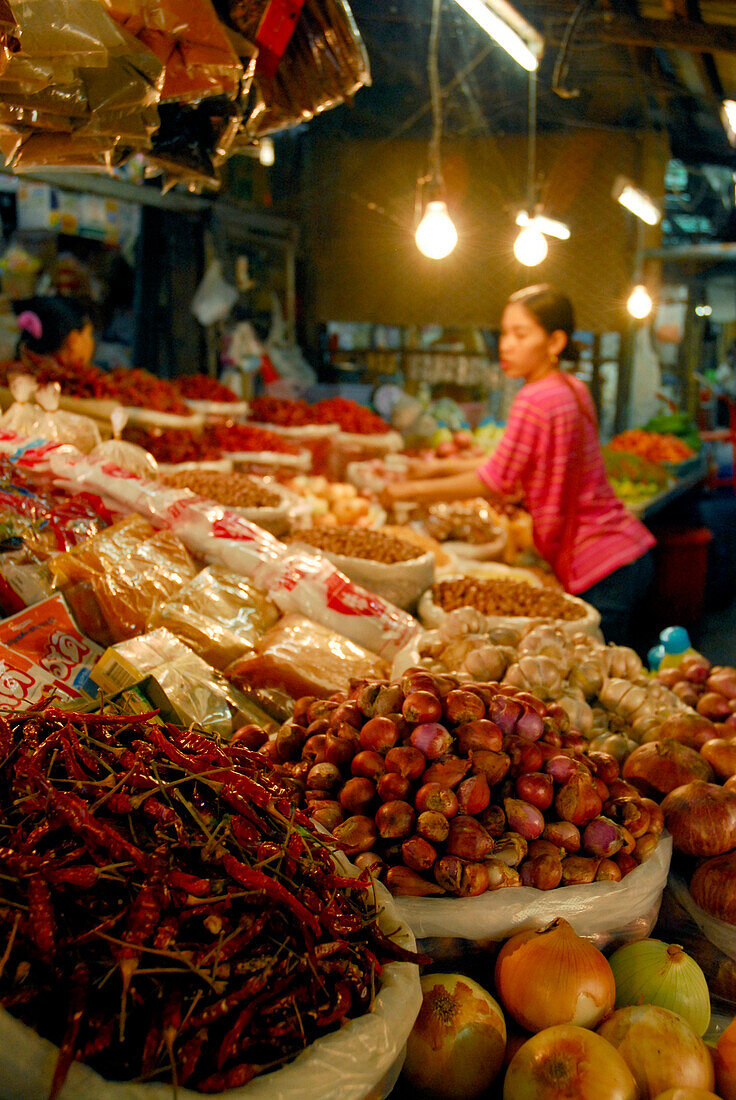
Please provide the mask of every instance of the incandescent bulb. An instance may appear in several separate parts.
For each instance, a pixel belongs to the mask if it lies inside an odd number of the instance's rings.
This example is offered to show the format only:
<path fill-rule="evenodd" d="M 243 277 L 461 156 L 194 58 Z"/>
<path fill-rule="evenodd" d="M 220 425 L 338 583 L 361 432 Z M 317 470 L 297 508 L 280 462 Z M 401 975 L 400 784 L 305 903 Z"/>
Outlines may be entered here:
<path fill-rule="evenodd" d="M 275 148 L 273 140 L 269 137 L 265 137 L 259 142 L 258 151 L 260 164 L 267 167 L 272 166 L 275 162 Z"/>
<path fill-rule="evenodd" d="M 448 213 L 446 202 L 439 200 L 434 200 L 427 203 L 424 214 L 416 230 L 415 239 L 419 251 L 429 258 L 436 259 L 442 259 L 449 255 L 456 246 L 458 239 L 457 231 Z"/>
<path fill-rule="evenodd" d="M 529 224 L 522 229 L 514 243 L 514 253 L 519 262 L 526 266 L 532 267 L 538 265 L 546 258 L 548 251 L 548 245 L 545 237 L 536 226 Z"/>
<path fill-rule="evenodd" d="M 638 320 L 642 320 L 649 316 L 653 307 L 653 302 L 649 293 L 644 285 L 640 284 L 635 286 L 630 295 L 627 302 L 627 308 L 630 315 Z"/>

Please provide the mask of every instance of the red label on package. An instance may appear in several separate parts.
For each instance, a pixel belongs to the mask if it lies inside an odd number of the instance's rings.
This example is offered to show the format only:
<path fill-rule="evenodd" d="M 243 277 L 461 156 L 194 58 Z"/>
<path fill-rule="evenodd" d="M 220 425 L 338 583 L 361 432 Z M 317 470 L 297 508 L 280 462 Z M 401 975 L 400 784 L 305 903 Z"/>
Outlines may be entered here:
<path fill-rule="evenodd" d="M 212 534 L 216 537 L 247 542 L 260 541 L 259 535 L 266 540 L 269 536 L 243 518 L 231 512 L 225 511 L 221 518 L 212 523 Z"/>
<path fill-rule="evenodd" d="M 329 609 L 336 611 L 347 616 L 367 616 L 379 618 L 384 614 L 386 608 L 385 604 L 365 590 L 358 588 L 338 572 L 330 575 L 326 581 L 326 602 Z"/>
<path fill-rule="evenodd" d="M 255 39 L 259 49 L 256 65 L 257 70 L 268 77 L 273 77 L 292 37 L 306 0 L 271 0 L 264 14 Z"/>
<path fill-rule="evenodd" d="M 69 612 L 63 597 L 56 595 L 0 622 L 0 641 L 18 657 L 22 657 L 44 670 L 56 686 L 74 694 L 84 689 L 91 668 L 102 652 L 101 648 L 81 634 Z"/>
<path fill-rule="evenodd" d="M 45 691 L 52 691 L 56 685 L 50 675 L 27 658 L 0 643 L 0 708 L 9 708 L 15 710 L 23 710 L 35 703 Z M 67 689 L 63 689 L 66 695 L 70 694 Z"/>
<path fill-rule="evenodd" d="M 141 480 L 138 475 L 112 462 L 105 462 L 100 468 L 102 472 L 108 476 L 130 480 Z"/>

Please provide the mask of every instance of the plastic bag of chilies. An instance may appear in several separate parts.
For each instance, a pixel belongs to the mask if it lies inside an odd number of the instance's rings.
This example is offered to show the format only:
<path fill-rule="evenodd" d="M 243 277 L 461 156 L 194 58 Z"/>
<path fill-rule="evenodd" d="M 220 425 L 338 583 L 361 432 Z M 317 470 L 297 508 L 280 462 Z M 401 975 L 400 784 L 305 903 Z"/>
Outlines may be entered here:
<path fill-rule="evenodd" d="M 266 18 L 269 0 L 215 0 L 219 14 L 234 30 L 260 48 L 255 77 L 248 102 L 243 136 L 248 141 L 273 131 L 296 125 L 311 118 L 317 113 L 350 99 L 363 86 L 371 83 L 368 58 L 358 30 L 345 0 L 306 0 L 290 40 L 284 45 L 277 32 L 269 36 Z"/>

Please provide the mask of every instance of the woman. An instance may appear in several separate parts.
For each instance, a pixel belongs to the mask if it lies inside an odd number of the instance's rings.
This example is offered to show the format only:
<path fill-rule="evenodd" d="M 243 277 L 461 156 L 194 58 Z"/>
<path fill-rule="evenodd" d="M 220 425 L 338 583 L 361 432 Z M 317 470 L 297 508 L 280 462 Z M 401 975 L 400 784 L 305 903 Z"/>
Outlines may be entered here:
<path fill-rule="evenodd" d="M 52 356 L 65 366 L 87 366 L 91 364 L 95 348 L 92 322 L 81 306 L 72 299 L 60 297 L 36 297 L 14 302 L 19 333 L 16 357 L 21 358 L 25 352 L 38 356 Z"/>
<path fill-rule="evenodd" d="M 524 385 L 513 401 L 504 435 L 492 456 L 480 467 L 451 477 L 407 482 L 387 487 L 387 499 L 426 501 L 466 499 L 490 493 L 509 496 L 522 493 L 532 518 L 535 546 L 549 563 L 566 590 L 593 604 L 601 614 L 601 628 L 607 641 L 628 642 L 632 618 L 653 580 L 652 535 L 616 497 L 608 481 L 602 456 L 593 404 L 584 382 L 559 370 L 560 358 L 570 358 L 574 319 L 572 305 L 566 297 L 548 285 L 527 287 L 511 296 L 503 312 L 500 342 L 501 367 L 507 378 L 523 380 Z"/>

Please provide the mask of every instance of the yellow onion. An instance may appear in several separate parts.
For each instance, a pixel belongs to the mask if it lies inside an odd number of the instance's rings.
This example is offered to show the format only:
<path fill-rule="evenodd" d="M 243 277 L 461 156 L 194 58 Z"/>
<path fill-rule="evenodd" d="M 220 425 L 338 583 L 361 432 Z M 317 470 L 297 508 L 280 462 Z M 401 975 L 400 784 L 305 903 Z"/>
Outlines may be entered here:
<path fill-rule="evenodd" d="M 614 1046 L 628 1065 L 638 1085 L 641 1100 L 654 1100 L 662 1092 L 675 1087 L 698 1088 L 713 1091 L 715 1080 L 712 1058 L 707 1046 L 682 1017 L 666 1009 L 651 1004 L 619 1008 L 597 1028 L 598 1034 Z"/>
<path fill-rule="evenodd" d="M 430 974 L 422 977 L 423 1003 L 407 1043 L 407 1051 L 402 1074 L 402 1080 L 426 1098 L 435 1097 L 450 1100 L 472 1100 L 486 1092 L 502 1066 L 506 1047 L 506 1027 L 503 1014 L 497 1002 L 475 981 L 460 974 Z"/>
<path fill-rule="evenodd" d="M 606 1100 L 639 1100 L 635 1080 L 622 1057 L 593 1031 L 571 1025 L 558 1025 L 540 1031 L 520 1047 L 509 1064 L 504 1083 L 503 1100 Z"/>
<path fill-rule="evenodd" d="M 654 1099 L 656 1100 L 721 1100 L 721 1098 L 711 1091 L 698 1088 L 684 1088 L 677 1087 L 666 1090 Z"/>
<path fill-rule="evenodd" d="M 718 1093 L 724 1100 L 736 1100 L 736 1020 L 734 1020 L 719 1037 L 713 1055 Z"/>
<path fill-rule="evenodd" d="M 710 997 L 706 978 L 698 963 L 676 945 L 669 945 L 657 939 L 645 939 L 622 946 L 612 954 L 609 960 L 616 983 L 616 1008 L 632 1005 L 650 1004 L 659 1006 L 679 1014 L 690 1024 L 697 1035 L 703 1036 L 710 1022 Z"/>
<path fill-rule="evenodd" d="M 612 970 L 605 956 L 595 947 L 577 934 L 568 922 L 560 917 L 544 931 L 529 930 L 518 933 L 505 943 L 496 959 L 495 976 L 496 989 L 503 1005 L 520 1025 L 533 1033 L 561 1023 L 593 1028 L 614 1008 L 615 984 Z"/>

